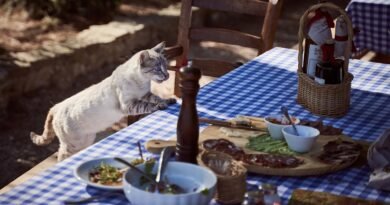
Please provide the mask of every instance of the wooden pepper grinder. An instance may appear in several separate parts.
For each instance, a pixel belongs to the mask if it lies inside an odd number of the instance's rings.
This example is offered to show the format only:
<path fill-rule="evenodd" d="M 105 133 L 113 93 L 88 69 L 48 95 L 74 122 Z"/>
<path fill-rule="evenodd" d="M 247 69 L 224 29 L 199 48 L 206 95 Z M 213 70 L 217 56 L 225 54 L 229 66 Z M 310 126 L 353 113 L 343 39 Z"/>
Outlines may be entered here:
<path fill-rule="evenodd" d="M 181 88 L 182 96 L 182 103 L 178 119 L 177 128 L 176 160 L 180 161 L 187 162 L 196 164 L 196 157 L 198 153 L 199 126 L 198 116 L 196 106 L 196 98 L 199 88 L 199 80 L 201 76 L 201 73 L 199 69 L 192 67 L 192 63 L 193 62 L 189 61 L 187 66 L 182 67 L 179 72 L 180 82 L 179 87 Z"/>

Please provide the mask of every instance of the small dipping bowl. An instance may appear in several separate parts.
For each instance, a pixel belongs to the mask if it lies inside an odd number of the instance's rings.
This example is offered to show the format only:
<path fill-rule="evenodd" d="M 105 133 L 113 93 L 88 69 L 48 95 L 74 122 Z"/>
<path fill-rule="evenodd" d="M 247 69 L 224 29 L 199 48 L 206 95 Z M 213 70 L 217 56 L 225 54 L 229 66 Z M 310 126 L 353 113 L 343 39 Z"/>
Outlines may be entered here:
<path fill-rule="evenodd" d="M 300 125 L 296 125 L 297 131 L 298 129 L 299 136 L 295 134 L 293 127 L 291 126 L 286 127 L 282 129 L 282 131 L 289 148 L 294 151 L 297 152 L 302 153 L 309 152 L 313 146 L 316 140 L 320 133 L 318 129 L 312 127 Z"/>
<path fill-rule="evenodd" d="M 282 140 L 283 138 L 283 136 L 282 129 L 292 125 L 286 124 L 288 125 L 280 124 L 272 122 L 272 119 L 276 120 L 280 122 L 282 121 L 282 115 L 270 115 L 265 118 L 266 125 L 271 137 L 274 139 L 278 140 Z M 292 116 L 290 116 L 292 120 L 295 124 L 297 124 L 301 121 L 297 118 Z"/>

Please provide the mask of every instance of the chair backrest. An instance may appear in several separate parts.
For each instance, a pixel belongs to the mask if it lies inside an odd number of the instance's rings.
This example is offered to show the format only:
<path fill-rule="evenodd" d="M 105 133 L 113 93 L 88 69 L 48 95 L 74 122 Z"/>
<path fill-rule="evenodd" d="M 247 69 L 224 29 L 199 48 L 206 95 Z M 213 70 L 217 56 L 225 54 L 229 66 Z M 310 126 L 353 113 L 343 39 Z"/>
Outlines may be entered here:
<path fill-rule="evenodd" d="M 257 0 L 182 0 L 181 14 L 179 22 L 179 26 L 178 43 L 183 49 L 182 55 L 177 58 L 176 66 L 181 66 L 187 60 L 191 40 L 200 41 L 210 41 L 248 47 L 257 49 L 259 54 L 272 48 L 278 19 L 280 14 L 282 0 L 271 0 L 267 1 Z M 262 29 L 258 36 L 238 31 L 220 28 L 200 27 L 191 27 L 192 17 L 192 7 L 196 7 L 213 10 L 230 12 L 251 15 L 260 20 L 264 18 Z M 209 59 L 198 59 L 194 58 L 193 61 L 194 66 L 201 68 L 203 75 L 218 77 L 230 71 L 235 68 L 234 62 L 228 62 Z"/>

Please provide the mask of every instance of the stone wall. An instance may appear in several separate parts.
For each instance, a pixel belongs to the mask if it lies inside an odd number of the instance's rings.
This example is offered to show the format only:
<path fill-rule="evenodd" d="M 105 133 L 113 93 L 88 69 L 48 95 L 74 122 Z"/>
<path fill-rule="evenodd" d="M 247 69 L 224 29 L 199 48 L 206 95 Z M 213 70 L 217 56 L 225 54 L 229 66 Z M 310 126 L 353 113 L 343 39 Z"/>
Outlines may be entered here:
<path fill-rule="evenodd" d="M 100 68 L 105 64 L 117 62 L 119 58 L 124 60 L 128 58 L 137 51 L 143 49 L 148 48 L 163 40 L 173 43 L 176 38 L 178 17 L 174 15 L 164 15 L 159 16 L 152 16 L 134 19 L 122 18 L 104 25 L 95 25 L 79 33 L 73 38 L 61 43 L 55 43 L 43 45 L 41 49 L 25 52 L 11 53 L 12 61 L 4 62 L 0 63 L 0 110 L 4 110 L 10 100 L 31 91 L 48 86 L 56 86 L 59 88 L 65 88 L 72 85 L 73 80 L 78 76 L 95 70 Z"/>

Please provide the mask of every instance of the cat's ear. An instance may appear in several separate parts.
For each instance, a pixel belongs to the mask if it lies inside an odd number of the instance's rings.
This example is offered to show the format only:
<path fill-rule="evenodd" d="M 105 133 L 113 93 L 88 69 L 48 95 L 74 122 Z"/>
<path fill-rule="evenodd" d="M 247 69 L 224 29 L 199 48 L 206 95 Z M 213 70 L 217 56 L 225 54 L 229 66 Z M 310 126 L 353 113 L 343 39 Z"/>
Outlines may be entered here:
<path fill-rule="evenodd" d="M 150 58 L 149 54 L 147 50 L 144 50 L 146 51 L 142 51 L 140 54 L 139 63 L 142 67 L 145 67 L 146 63 L 149 59 Z"/>
<path fill-rule="evenodd" d="M 165 47 L 165 41 L 164 41 L 160 43 L 151 49 L 154 50 L 156 52 L 161 54 L 163 51 Z"/>

